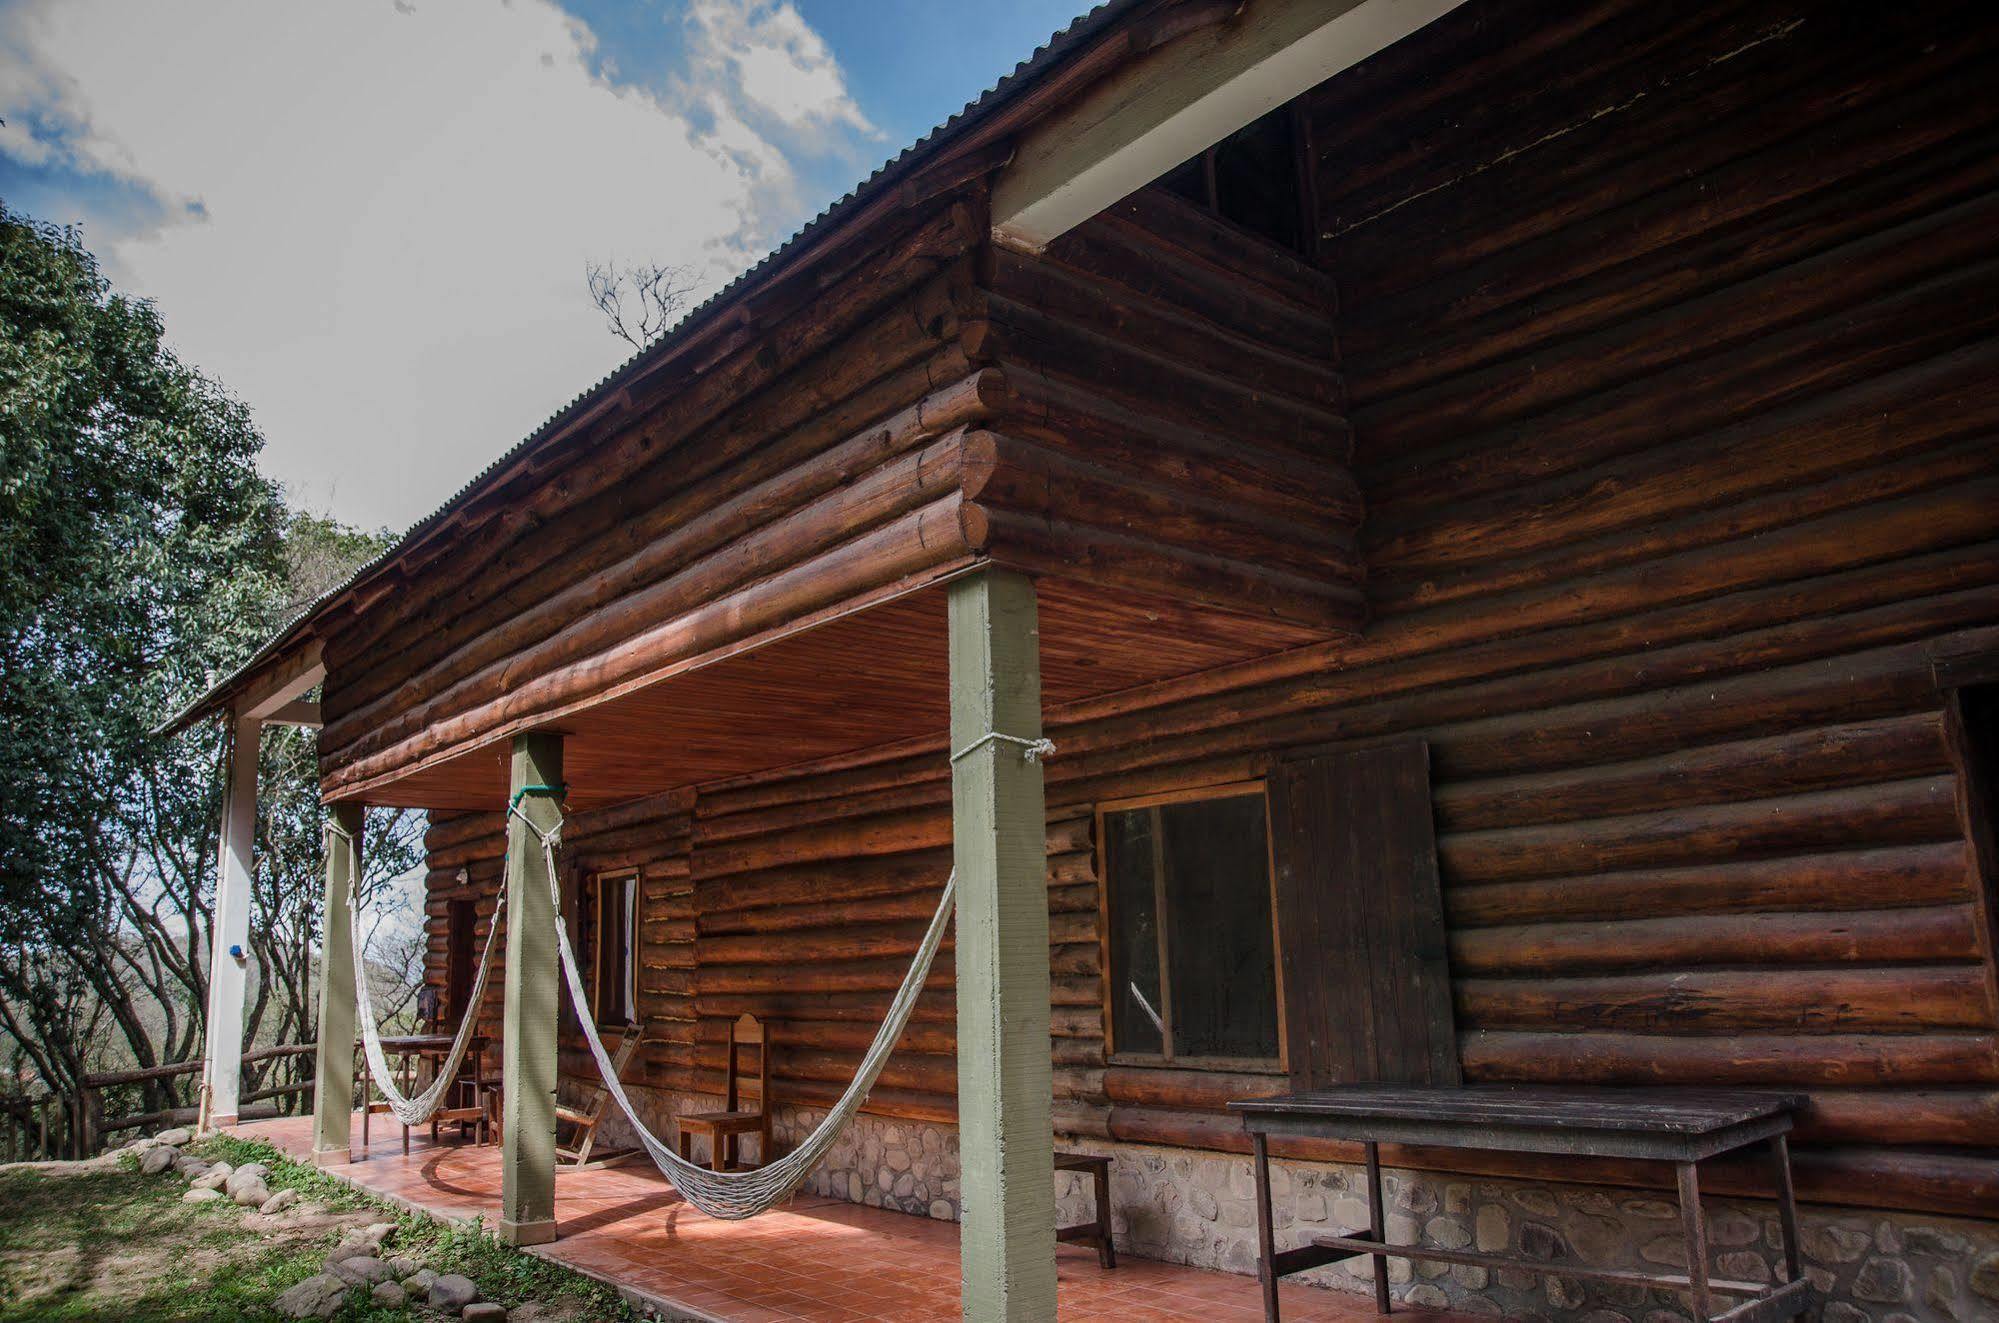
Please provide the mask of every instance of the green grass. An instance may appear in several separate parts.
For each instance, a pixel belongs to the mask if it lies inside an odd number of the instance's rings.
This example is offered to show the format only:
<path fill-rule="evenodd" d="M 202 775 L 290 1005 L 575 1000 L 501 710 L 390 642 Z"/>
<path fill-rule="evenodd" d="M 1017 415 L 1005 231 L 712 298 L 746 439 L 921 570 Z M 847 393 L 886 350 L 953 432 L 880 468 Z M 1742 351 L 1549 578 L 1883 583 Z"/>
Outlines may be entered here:
<path fill-rule="evenodd" d="M 186 1183 L 173 1176 L 140 1178 L 128 1157 L 115 1169 L 90 1169 L 60 1164 L 0 1169 L 0 1323 L 52 1320 L 129 1320 L 133 1323 L 262 1323 L 279 1318 L 270 1304 L 282 1291 L 322 1269 L 325 1254 L 339 1237 L 339 1227 L 255 1232 L 243 1227 L 243 1210 L 227 1202 L 183 1204 Z M 634 1320 L 637 1316 L 609 1289 L 567 1268 L 511 1249 L 480 1228 L 461 1228 L 399 1209 L 258 1143 L 222 1137 L 194 1150 L 213 1160 L 265 1163 L 271 1189 L 293 1188 L 325 1210 L 352 1214 L 353 1225 L 388 1220 L 397 1225 L 384 1253 L 411 1255 L 440 1273 L 464 1274 L 479 1286 L 482 1297 L 512 1306 L 537 1300 L 573 1320 Z M 381 1309 L 356 1287 L 341 1318 L 377 1323 L 414 1318 L 412 1311 Z"/>

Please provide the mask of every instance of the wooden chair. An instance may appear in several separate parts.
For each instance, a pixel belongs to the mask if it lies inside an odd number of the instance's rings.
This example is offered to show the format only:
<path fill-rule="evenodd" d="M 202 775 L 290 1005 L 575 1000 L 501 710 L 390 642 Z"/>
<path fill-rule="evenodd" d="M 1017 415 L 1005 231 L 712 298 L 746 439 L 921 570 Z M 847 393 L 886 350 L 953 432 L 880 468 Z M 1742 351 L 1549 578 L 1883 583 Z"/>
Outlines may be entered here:
<path fill-rule="evenodd" d="M 712 1169 L 722 1171 L 737 1167 L 738 1136 L 754 1133 L 760 1137 L 759 1161 L 766 1164 L 771 1158 L 770 1040 L 764 1026 L 756 1017 L 745 1014 L 730 1025 L 727 1039 L 725 1109 L 717 1112 L 688 1114 L 677 1118 L 680 1155 L 691 1162 L 691 1138 L 702 1133 L 710 1139 Z M 739 1061 L 741 1052 L 754 1047 L 758 1060 L 754 1080 L 742 1078 Z M 754 1109 L 744 1106 L 743 1091 L 753 1085 L 757 1103 Z"/>
<path fill-rule="evenodd" d="M 440 1107 L 430 1120 L 430 1133 L 433 1144 L 440 1142 L 440 1126 L 453 1123 L 459 1124 L 461 1139 L 483 1144 L 489 1142 L 492 1134 L 491 1111 L 484 1097 L 484 1057 L 486 1041 L 482 1036 L 471 1039 L 466 1058 L 461 1064 L 458 1076 L 447 1088 L 446 1105 Z M 407 1146 L 407 1127 L 404 1140 Z"/>
<path fill-rule="evenodd" d="M 637 1156 L 640 1150 L 632 1147 L 601 1151 L 592 1156 L 596 1129 L 611 1102 L 609 1090 L 600 1081 L 593 1085 L 590 1099 L 579 1108 L 557 1105 L 558 1137 L 557 1156 L 562 1169 L 581 1170 L 613 1166 Z M 612 1056 L 613 1073 L 620 1082 L 642 1043 L 642 1032 L 636 1025 L 625 1028 Z M 561 1140 L 562 1123 L 568 1123 L 570 1132 L 566 1145 Z"/>

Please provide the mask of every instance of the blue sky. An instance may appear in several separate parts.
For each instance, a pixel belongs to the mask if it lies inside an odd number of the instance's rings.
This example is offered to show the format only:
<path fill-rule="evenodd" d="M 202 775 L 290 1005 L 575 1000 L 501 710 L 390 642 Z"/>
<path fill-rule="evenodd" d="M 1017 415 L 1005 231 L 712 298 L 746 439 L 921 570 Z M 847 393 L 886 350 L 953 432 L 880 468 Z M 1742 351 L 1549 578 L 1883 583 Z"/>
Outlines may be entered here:
<path fill-rule="evenodd" d="M 1090 0 L 1012 0 L 998 4 L 934 0 L 795 0 L 796 11 L 821 35 L 845 71 L 851 96 L 882 134 L 872 155 L 862 152 L 858 162 L 832 152 L 805 165 L 823 203 L 836 199 L 883 160 L 929 131 L 1012 70 L 1052 35 L 1090 7 Z M 664 85 L 682 65 L 687 53 L 684 0 L 569 0 L 565 7 L 588 24 L 597 35 L 611 78 L 641 85 Z"/>
<path fill-rule="evenodd" d="M 251 404 L 267 437 L 266 466 L 300 502 L 361 524 L 404 527 L 629 354 L 589 305 L 583 271 L 594 260 L 683 264 L 709 292 L 1012 68 L 1085 6 L 1081 0 L 503 0 L 323 0 L 278 6 L 263 0 L 0 0 L 0 195 L 13 210 L 77 225 L 119 286 L 159 302 L 176 349 Z"/>

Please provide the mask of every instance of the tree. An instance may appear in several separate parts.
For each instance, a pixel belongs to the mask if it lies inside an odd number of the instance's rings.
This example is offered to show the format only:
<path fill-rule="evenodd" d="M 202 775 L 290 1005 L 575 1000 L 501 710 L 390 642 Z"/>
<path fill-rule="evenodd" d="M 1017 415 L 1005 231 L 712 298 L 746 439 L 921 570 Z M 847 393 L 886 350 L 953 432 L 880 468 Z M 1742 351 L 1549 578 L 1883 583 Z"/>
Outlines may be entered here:
<path fill-rule="evenodd" d="M 18 1055 L 51 1090 L 74 1099 L 83 1076 L 108 1064 L 148 1066 L 191 1057 L 201 1040 L 225 741 L 213 726 L 164 740 L 150 731 L 381 544 L 381 538 L 287 511 L 279 489 L 255 469 L 262 442 L 245 407 L 166 350 L 157 310 L 113 292 L 75 232 L 37 223 L 0 208 L 0 1020 Z M 257 1035 L 267 1013 L 284 1033 L 309 1030 L 309 950 L 318 937 L 318 804 L 310 739 L 277 730 L 263 804 L 253 949 L 261 973 L 249 1036 Z M 377 825 L 372 875 L 409 864 L 412 833 L 408 820 Z M 171 1106 L 175 1091 L 163 1083 L 144 1089 L 146 1106 Z"/>
<path fill-rule="evenodd" d="M 636 349 L 643 349 L 679 318 L 689 305 L 698 284 L 692 267 L 649 263 L 622 265 L 612 262 L 587 262 L 586 278 L 591 298 L 605 317 L 610 331 Z"/>

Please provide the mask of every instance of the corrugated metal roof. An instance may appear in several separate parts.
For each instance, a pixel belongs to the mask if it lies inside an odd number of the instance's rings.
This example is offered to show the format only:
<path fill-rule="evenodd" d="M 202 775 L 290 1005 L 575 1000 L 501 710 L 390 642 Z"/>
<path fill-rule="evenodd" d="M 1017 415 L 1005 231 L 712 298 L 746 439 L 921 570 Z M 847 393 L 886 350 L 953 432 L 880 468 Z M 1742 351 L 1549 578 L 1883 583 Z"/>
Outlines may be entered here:
<path fill-rule="evenodd" d="M 561 408 L 527 436 L 485 466 L 434 511 L 415 523 L 385 551 L 360 567 L 348 579 L 311 602 L 248 659 L 200 697 L 156 729 L 159 735 L 179 730 L 206 715 L 239 682 L 298 635 L 321 610 L 418 544 L 464 501 L 531 450 L 569 426 L 732 305 L 750 289 L 769 280 L 804 247 L 1018 95 L 1123 14 L 1147 0 L 1107 0 L 1070 23 L 978 97 L 882 165 L 757 262 L 734 278 L 652 343 Z"/>

